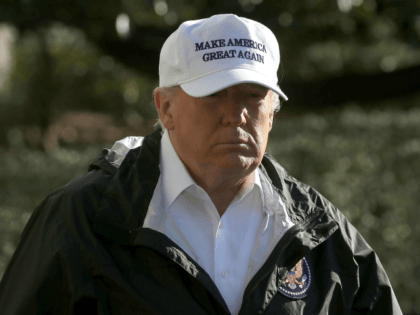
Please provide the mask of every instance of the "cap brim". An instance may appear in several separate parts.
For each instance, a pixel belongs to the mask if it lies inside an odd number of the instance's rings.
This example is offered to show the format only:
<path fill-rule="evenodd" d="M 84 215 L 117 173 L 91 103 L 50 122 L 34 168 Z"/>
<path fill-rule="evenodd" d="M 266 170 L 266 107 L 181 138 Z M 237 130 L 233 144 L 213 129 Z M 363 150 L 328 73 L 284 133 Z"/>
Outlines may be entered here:
<path fill-rule="evenodd" d="M 264 86 L 278 94 L 283 100 L 288 100 L 287 96 L 267 77 L 257 72 L 247 69 L 240 69 L 236 68 L 234 69 L 228 69 L 216 72 L 188 82 L 180 84 L 181 88 L 189 95 L 193 97 L 204 97 L 234 85 L 245 83 L 252 83 Z"/>

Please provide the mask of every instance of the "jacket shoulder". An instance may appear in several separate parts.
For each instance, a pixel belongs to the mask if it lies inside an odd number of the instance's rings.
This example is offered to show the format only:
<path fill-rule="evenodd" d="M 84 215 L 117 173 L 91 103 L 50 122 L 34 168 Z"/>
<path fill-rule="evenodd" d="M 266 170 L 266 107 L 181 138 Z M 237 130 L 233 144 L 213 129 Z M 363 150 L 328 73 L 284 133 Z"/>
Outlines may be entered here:
<path fill-rule="evenodd" d="M 88 172 L 73 179 L 63 186 L 49 194 L 34 210 L 25 228 L 22 233 L 21 239 L 26 237 L 28 232 L 38 226 L 40 221 L 47 223 L 43 228 L 53 229 L 57 228 L 57 222 L 63 222 L 67 228 L 73 231 L 77 230 L 76 226 L 86 223 L 90 225 L 96 214 L 96 208 L 112 179 L 116 169 L 105 160 L 102 152 L 89 167 Z"/>
<path fill-rule="evenodd" d="M 265 154 L 267 160 L 264 166 L 274 185 L 282 191 L 285 202 L 290 205 L 289 209 L 293 210 L 292 217 L 296 214 L 296 221 L 300 221 L 304 219 L 307 213 L 311 210 L 315 208 L 325 212 L 330 218 L 338 224 L 343 235 L 348 245 L 352 246 L 352 240 L 357 232 L 355 228 L 351 225 L 347 219 L 339 209 L 335 205 L 312 186 L 298 180 L 291 175 L 278 163 L 274 157 L 269 154 Z M 273 174 L 278 176 L 277 180 Z"/>
<path fill-rule="evenodd" d="M 94 294 L 94 292 L 86 292 L 93 288 L 86 284 L 89 278 L 87 270 L 98 261 L 95 257 L 101 257 L 101 263 L 109 263 L 111 259 L 92 230 L 92 220 L 95 215 L 95 209 L 111 179 L 113 175 L 102 168 L 92 168 L 89 172 L 74 179 L 45 198 L 32 214 L 22 234 L 17 248 L 5 272 L 0 285 L 0 314 L 47 314 L 53 309 L 62 314 L 68 313 L 69 301 L 77 299 L 79 293 Z"/>
<path fill-rule="evenodd" d="M 102 199 L 105 192 L 114 175 L 104 169 L 96 168 L 91 168 L 89 172 L 75 178 L 62 187 L 58 189 L 46 198 L 48 205 L 42 209 L 48 214 L 52 216 L 57 215 L 61 217 L 69 228 L 74 230 L 78 224 L 85 222 L 91 225 L 96 215 L 98 205 Z"/>
<path fill-rule="evenodd" d="M 285 170 L 274 157 L 267 153 L 266 153 L 262 163 L 272 183 L 277 189 L 281 191 L 285 202 L 291 204 L 295 209 L 304 208 L 313 208 L 315 207 L 324 209 L 337 220 L 341 219 L 336 214 L 340 212 L 332 203 L 313 187 L 296 179 Z"/>

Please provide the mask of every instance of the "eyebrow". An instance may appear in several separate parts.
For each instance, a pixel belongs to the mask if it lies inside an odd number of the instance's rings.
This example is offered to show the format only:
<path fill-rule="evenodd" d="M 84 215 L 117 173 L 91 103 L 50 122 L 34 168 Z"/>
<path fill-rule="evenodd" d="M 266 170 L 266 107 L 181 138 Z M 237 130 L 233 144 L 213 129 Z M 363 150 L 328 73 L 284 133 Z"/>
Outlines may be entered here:
<path fill-rule="evenodd" d="M 245 83 L 244 86 L 245 89 L 249 87 L 251 87 L 259 89 L 261 91 L 265 92 L 269 90 L 269 89 L 261 85 L 253 83 Z"/>

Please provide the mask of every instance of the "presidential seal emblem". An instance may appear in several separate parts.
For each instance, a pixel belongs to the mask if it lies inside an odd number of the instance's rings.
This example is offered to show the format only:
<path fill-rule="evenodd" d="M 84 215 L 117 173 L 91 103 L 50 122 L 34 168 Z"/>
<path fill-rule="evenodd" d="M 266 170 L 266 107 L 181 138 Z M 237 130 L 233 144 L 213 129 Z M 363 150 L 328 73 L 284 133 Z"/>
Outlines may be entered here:
<path fill-rule="evenodd" d="M 279 292 L 290 298 L 296 299 L 300 299 L 306 296 L 308 291 L 311 284 L 311 274 L 308 263 L 305 258 L 303 258 L 289 271 L 287 275 L 285 280 L 280 282 Z"/>

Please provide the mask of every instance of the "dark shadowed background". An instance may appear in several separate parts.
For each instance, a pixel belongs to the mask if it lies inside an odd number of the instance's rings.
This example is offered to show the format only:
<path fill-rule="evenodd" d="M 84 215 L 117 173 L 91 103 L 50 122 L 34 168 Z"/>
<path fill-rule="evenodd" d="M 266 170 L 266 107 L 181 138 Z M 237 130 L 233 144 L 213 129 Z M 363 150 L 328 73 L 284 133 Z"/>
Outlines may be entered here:
<path fill-rule="evenodd" d="M 152 92 L 158 83 L 158 62 L 160 49 L 165 39 L 185 20 L 198 19 L 221 13 L 233 13 L 259 21 L 269 27 L 276 35 L 280 44 L 282 63 L 279 75 L 281 88 L 290 99 L 277 114 L 268 149 L 293 176 L 313 186 L 336 205 L 359 230 L 378 254 L 390 278 L 404 314 L 420 314 L 420 213 L 420 47 L 420 0 L 88 0 L 2 0 L 0 7 L 0 278 L 18 243 L 20 234 L 33 210 L 49 193 L 87 170 L 87 166 L 99 153 L 101 149 L 128 135 L 145 135 L 152 130 L 157 117 L 152 102 Z"/>

